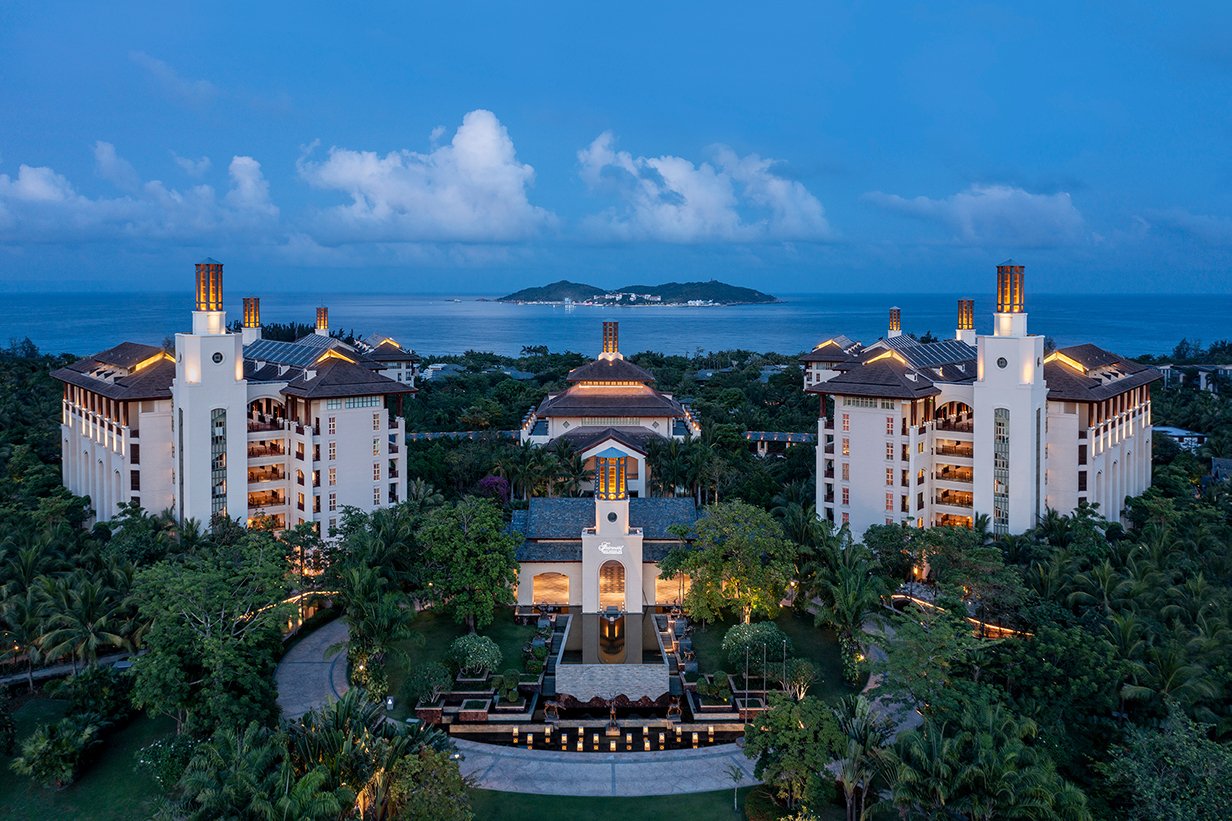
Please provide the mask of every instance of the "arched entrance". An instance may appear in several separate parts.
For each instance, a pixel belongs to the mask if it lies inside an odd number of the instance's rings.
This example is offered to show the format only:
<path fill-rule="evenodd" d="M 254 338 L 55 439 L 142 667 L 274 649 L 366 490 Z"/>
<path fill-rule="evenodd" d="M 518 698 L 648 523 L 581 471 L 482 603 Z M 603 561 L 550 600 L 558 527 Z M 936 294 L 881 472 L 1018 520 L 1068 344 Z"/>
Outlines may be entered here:
<path fill-rule="evenodd" d="M 625 567 L 620 561 L 610 560 L 602 565 L 599 570 L 599 604 L 601 611 L 611 606 L 624 611 L 625 599 Z"/>
<path fill-rule="evenodd" d="M 564 574 L 553 572 L 547 572 L 533 576 L 533 602 L 537 604 L 569 605 L 569 578 Z"/>

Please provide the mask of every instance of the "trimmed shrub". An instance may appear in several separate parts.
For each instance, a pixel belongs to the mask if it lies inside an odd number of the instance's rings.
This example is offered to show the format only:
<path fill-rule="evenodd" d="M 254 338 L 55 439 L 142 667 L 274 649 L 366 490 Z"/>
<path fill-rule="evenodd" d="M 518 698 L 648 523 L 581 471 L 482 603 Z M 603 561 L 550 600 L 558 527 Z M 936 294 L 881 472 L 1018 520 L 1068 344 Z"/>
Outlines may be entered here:
<path fill-rule="evenodd" d="M 727 631 L 722 642 L 722 650 L 730 666 L 742 672 L 747 668 L 750 676 L 763 676 L 763 657 L 769 667 L 773 670 L 773 661 L 781 662 L 785 644 L 787 655 L 792 653 L 792 643 L 789 637 L 773 622 L 766 621 L 748 624 L 736 624 Z"/>
<path fill-rule="evenodd" d="M 20 754 L 12 761 L 11 766 L 16 773 L 30 777 L 49 787 L 60 789 L 72 783 L 76 777 L 87 753 L 100 743 L 102 731 L 107 722 L 95 715 L 85 714 L 64 717 L 54 724 L 41 725 L 22 743 Z"/>
<path fill-rule="evenodd" d="M 498 667 L 502 661 L 502 655 L 498 646 L 491 638 L 474 633 L 457 637 L 451 644 L 449 654 L 451 659 L 457 666 L 462 675 L 469 678 L 477 678 Z"/>
<path fill-rule="evenodd" d="M 501 683 L 498 687 L 502 700 L 511 703 L 519 701 L 521 697 L 518 687 L 520 676 L 519 670 L 509 669 L 504 672 L 500 679 Z"/>
<path fill-rule="evenodd" d="M 441 693 L 452 685 L 453 678 L 444 665 L 436 662 L 431 662 L 421 665 L 412 670 L 402 686 L 401 695 L 404 700 L 413 705 L 417 702 L 422 702 L 426 704 L 433 704 L 438 701 Z"/>

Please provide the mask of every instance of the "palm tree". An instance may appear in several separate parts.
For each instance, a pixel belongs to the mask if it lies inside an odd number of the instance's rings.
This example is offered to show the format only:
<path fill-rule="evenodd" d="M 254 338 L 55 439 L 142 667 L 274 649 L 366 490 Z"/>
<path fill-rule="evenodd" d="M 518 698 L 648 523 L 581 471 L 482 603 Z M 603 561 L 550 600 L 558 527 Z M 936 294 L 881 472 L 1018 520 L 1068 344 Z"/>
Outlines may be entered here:
<path fill-rule="evenodd" d="M 828 569 L 817 579 L 816 594 L 824 606 L 818 614 L 818 620 L 831 626 L 838 632 L 840 640 L 853 647 L 865 623 L 878 617 L 881 611 L 882 583 L 873 571 L 873 558 L 871 552 L 861 544 L 829 548 Z"/>
<path fill-rule="evenodd" d="M 42 662 L 43 656 L 41 640 L 46 633 L 46 605 L 36 588 L 30 587 L 23 594 L 6 597 L 0 610 L 0 618 L 8 626 L 2 637 L 4 644 L 0 658 L 25 658 L 27 680 L 29 692 L 34 693 L 33 671 L 36 664 Z"/>
<path fill-rule="evenodd" d="M 847 811 L 847 821 L 867 821 L 873 809 L 867 800 L 877 778 L 883 771 L 882 754 L 892 732 L 892 723 L 887 719 L 876 715 L 869 700 L 863 694 L 843 698 L 834 709 L 839 728 L 846 738 L 846 746 L 838 761 L 838 780 L 843 789 Z"/>
<path fill-rule="evenodd" d="M 901 736 L 896 747 L 886 753 L 884 760 L 892 785 L 892 797 L 894 802 L 907 817 L 926 818 L 943 818 L 952 793 L 956 790 L 961 766 L 956 739 L 947 737 L 945 723 L 926 721 L 921 728 Z"/>
<path fill-rule="evenodd" d="M 252 722 L 242 732 L 229 728 L 221 728 L 209 739 L 197 747 L 184 772 L 180 784 L 190 819 L 247 818 L 277 818 L 275 803 L 282 761 L 285 754 L 285 738 Z"/>
<path fill-rule="evenodd" d="M 575 497 L 582 495 L 584 489 L 594 481 L 594 472 L 586 468 L 585 462 L 577 451 L 566 442 L 561 441 L 556 450 L 555 479 L 564 489 L 568 495 Z"/>
<path fill-rule="evenodd" d="M 420 477 L 407 480 L 406 501 L 416 503 L 426 508 L 438 506 L 444 502 L 444 498 L 431 483 Z"/>
<path fill-rule="evenodd" d="M 66 600 L 56 599 L 57 604 L 48 622 L 52 629 L 44 638 L 47 656 L 54 657 L 71 654 L 75 673 L 78 660 L 88 665 L 96 664 L 100 647 L 121 647 L 126 639 L 118 630 L 120 626 L 117 619 L 118 604 L 111 592 L 101 582 L 75 574 L 68 577 L 71 583 Z"/>

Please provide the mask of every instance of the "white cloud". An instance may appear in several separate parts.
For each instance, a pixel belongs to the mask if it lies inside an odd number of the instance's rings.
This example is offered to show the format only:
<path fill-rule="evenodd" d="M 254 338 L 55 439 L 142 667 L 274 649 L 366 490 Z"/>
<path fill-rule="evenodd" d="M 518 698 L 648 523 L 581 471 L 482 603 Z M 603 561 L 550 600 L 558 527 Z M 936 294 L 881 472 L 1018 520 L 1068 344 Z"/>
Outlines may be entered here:
<path fill-rule="evenodd" d="M 175 162 L 189 177 L 196 178 L 201 178 L 210 170 L 211 162 L 208 156 L 203 156 L 199 159 L 195 160 L 180 156 L 172 151 L 172 156 Z"/>
<path fill-rule="evenodd" d="M 131 61 L 145 70 L 168 95 L 181 101 L 196 106 L 207 105 L 220 95 L 220 91 L 214 84 L 202 79 L 195 80 L 183 77 L 166 62 L 141 51 L 133 51 L 128 55 Z"/>
<path fill-rule="evenodd" d="M 47 167 L 20 166 L 15 177 L 0 173 L 0 240 L 21 243 L 81 242 L 113 239 L 199 241 L 221 238 L 262 239 L 277 223 L 278 209 L 273 205 L 258 163 L 250 157 L 234 157 L 230 169 L 230 185 L 221 200 L 210 185 L 196 185 L 182 190 L 169 187 L 159 180 L 142 181 L 133 166 L 117 154 L 112 144 L 99 142 L 94 148 L 99 175 L 125 189 L 124 195 L 91 197 L 79 192 L 66 177 Z"/>
<path fill-rule="evenodd" d="M 480 242 L 521 240 L 555 223 L 553 214 L 530 203 L 527 192 L 534 179 L 533 167 L 518 161 L 512 139 L 494 114 L 482 109 L 466 114 L 450 143 L 423 153 L 400 149 L 381 156 L 375 152 L 332 147 L 323 161 L 315 162 L 303 157 L 297 164 L 300 176 L 313 187 L 349 194 L 351 203 L 330 208 L 318 216 L 317 236 L 331 242 L 376 241 L 396 242 L 445 241 Z"/>
<path fill-rule="evenodd" d="M 1162 229 L 1169 232 L 1179 233 L 1187 238 L 1209 245 L 1218 246 L 1232 246 L 1232 218 L 1193 213 L 1181 208 L 1173 208 L 1165 210 L 1148 212 L 1145 218 L 1139 218 L 1147 229 Z"/>
<path fill-rule="evenodd" d="M 684 243 L 709 241 L 726 242 L 760 242 L 778 240 L 824 240 L 833 236 L 821 204 L 802 184 L 774 173 L 775 161 L 753 154 L 742 157 L 723 145 L 715 148 L 713 162 L 698 163 L 676 156 L 645 157 L 614 149 L 615 138 L 606 131 L 578 153 L 581 178 L 592 188 L 614 194 L 621 204 L 586 221 L 599 234 L 627 240 L 650 240 Z"/>
<path fill-rule="evenodd" d="M 1072 245 L 1089 239 L 1084 220 L 1068 193 L 1036 194 L 1013 186 L 976 184 L 963 191 L 938 199 L 921 196 L 910 198 L 875 191 L 864 195 L 865 200 L 885 209 L 941 224 L 953 231 L 955 241 L 971 245 L 998 244 L 1037 247 Z"/>

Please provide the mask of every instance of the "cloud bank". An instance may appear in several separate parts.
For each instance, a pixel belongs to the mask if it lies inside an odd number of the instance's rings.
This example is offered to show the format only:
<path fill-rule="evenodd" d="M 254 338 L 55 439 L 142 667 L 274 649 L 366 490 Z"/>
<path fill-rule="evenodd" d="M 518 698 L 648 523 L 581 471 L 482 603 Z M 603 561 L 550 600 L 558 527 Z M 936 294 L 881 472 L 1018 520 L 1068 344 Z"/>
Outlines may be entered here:
<path fill-rule="evenodd" d="M 578 154 L 581 177 L 593 190 L 614 197 L 619 203 L 585 221 L 591 230 L 602 237 L 621 240 L 647 240 L 677 243 L 720 242 L 760 242 L 780 240 L 816 241 L 829 239 L 833 235 L 821 203 L 800 183 L 775 174 L 775 161 L 752 154 L 742 157 L 723 145 L 714 149 L 712 162 L 695 163 L 679 156 L 646 157 L 616 150 L 614 134 L 605 131 Z"/>

